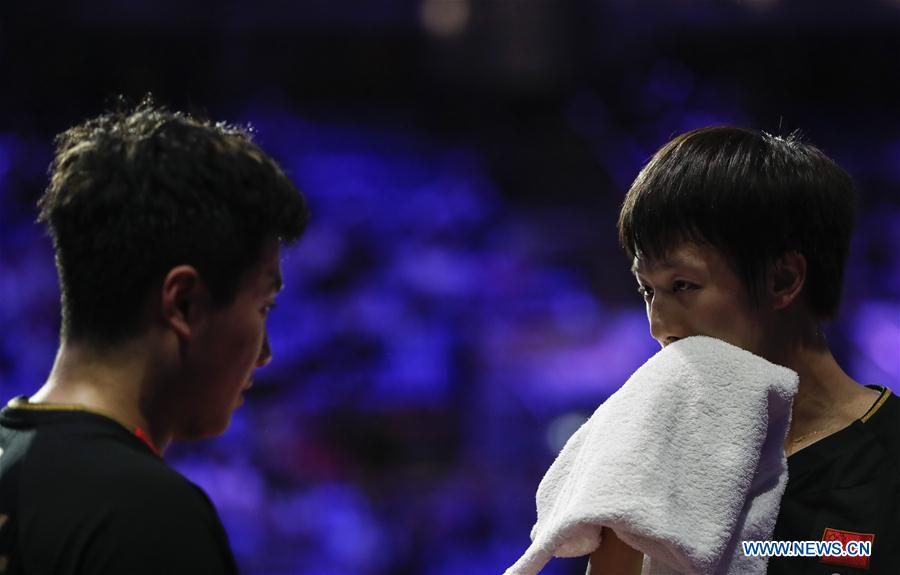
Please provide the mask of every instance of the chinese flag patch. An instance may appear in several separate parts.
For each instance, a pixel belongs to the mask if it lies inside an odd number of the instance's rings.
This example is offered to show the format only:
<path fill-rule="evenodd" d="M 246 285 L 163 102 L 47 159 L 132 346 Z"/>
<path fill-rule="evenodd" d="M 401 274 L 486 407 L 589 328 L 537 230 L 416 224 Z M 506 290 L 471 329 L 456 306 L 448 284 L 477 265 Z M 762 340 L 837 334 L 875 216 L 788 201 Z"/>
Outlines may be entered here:
<path fill-rule="evenodd" d="M 826 528 L 822 538 L 823 541 L 840 541 L 846 550 L 847 543 L 852 541 L 861 542 L 868 542 L 874 547 L 875 534 L 850 532 L 830 528 Z M 871 556 L 824 556 L 819 559 L 821 563 L 865 569 L 869 568 Z"/>

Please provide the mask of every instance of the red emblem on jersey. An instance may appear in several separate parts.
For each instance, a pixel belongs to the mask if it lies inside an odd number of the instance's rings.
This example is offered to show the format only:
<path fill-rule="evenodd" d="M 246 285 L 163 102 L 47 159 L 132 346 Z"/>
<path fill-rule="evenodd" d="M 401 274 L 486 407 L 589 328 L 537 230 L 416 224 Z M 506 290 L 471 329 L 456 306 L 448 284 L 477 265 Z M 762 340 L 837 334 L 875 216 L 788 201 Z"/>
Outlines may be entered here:
<path fill-rule="evenodd" d="M 863 533 L 859 533 L 828 528 L 826 528 L 822 538 L 823 541 L 840 541 L 843 545 L 846 552 L 848 542 L 867 542 L 874 547 L 875 534 Z M 859 555 L 855 556 L 849 555 L 844 556 L 824 556 L 820 558 L 820 562 L 832 565 L 852 567 L 862 569 L 868 569 L 871 557 Z"/>

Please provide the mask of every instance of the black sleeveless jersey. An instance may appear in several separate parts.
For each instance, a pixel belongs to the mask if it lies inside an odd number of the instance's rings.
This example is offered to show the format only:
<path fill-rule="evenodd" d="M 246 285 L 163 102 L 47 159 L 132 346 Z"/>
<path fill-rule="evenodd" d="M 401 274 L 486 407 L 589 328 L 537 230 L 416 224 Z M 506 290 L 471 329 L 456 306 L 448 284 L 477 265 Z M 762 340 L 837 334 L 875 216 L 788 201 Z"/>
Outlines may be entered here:
<path fill-rule="evenodd" d="M 865 415 L 844 429 L 799 451 L 788 458 L 788 479 L 772 539 L 779 541 L 808 541 L 839 540 L 845 543 L 852 540 L 871 542 L 870 557 L 771 557 L 768 564 L 768 574 L 773 575 L 815 575 L 900 574 L 900 401 L 889 389 L 870 386 L 881 390 L 882 394 Z"/>
<path fill-rule="evenodd" d="M 11 575 L 30 574 L 165 574 L 237 573 L 225 532 L 214 508 L 204 492 L 166 464 L 145 442 L 115 421 L 99 414 L 78 409 L 31 404 L 19 397 L 0 412 L 0 572 Z"/>

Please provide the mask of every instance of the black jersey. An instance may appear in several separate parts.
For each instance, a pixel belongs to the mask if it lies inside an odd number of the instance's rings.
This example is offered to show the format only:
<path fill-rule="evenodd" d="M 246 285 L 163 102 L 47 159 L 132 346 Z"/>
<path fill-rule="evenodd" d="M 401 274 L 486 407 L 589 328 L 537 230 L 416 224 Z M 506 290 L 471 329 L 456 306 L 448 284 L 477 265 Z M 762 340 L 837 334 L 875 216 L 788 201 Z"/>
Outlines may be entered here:
<path fill-rule="evenodd" d="M 865 415 L 846 428 L 799 451 L 788 458 L 788 480 L 772 539 L 782 541 L 858 540 L 871 542 L 871 557 L 771 557 L 768 571 L 770 575 L 811 575 L 900 574 L 900 400 L 888 389 L 875 387 L 883 393 Z"/>
<path fill-rule="evenodd" d="M 203 574 L 236 573 L 237 569 L 218 515 L 204 492 L 166 464 L 143 440 L 110 418 L 87 411 L 30 404 L 19 397 L 0 412 L 0 573 L 15 574 Z"/>

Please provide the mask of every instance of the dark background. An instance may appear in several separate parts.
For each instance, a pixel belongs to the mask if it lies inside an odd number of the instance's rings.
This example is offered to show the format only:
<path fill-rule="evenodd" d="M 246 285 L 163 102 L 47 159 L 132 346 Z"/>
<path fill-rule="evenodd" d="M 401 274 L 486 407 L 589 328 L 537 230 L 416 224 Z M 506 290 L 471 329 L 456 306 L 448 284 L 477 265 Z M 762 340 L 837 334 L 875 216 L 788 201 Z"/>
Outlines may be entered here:
<path fill-rule="evenodd" d="M 900 114 L 900 2 L 562 0 L 281 1 L 107 2 L 5 2 L 0 12 L 0 385 L 4 398 L 36 390 L 49 372 L 57 344 L 58 293 L 49 240 L 33 221 L 51 157 L 53 135 L 107 107 L 119 93 L 135 101 L 149 91 L 171 107 L 254 125 L 261 145 L 276 157 L 307 196 L 315 217 L 306 237 L 283 261 L 287 287 L 269 324 L 275 361 L 257 376 L 257 384 L 223 438 L 172 448 L 167 459 L 208 491 L 222 514 L 242 570 L 252 574 L 497 574 L 527 547 L 538 480 L 570 433 L 657 348 L 615 236 L 614 222 L 624 191 L 651 153 L 676 133 L 708 124 L 734 123 L 782 134 L 798 130 L 852 173 L 858 185 L 862 215 L 848 271 L 842 316 L 828 328 L 836 354 L 851 375 L 863 382 L 900 388 Z M 582 573 L 585 559 L 552 562 L 546 573 Z"/>

